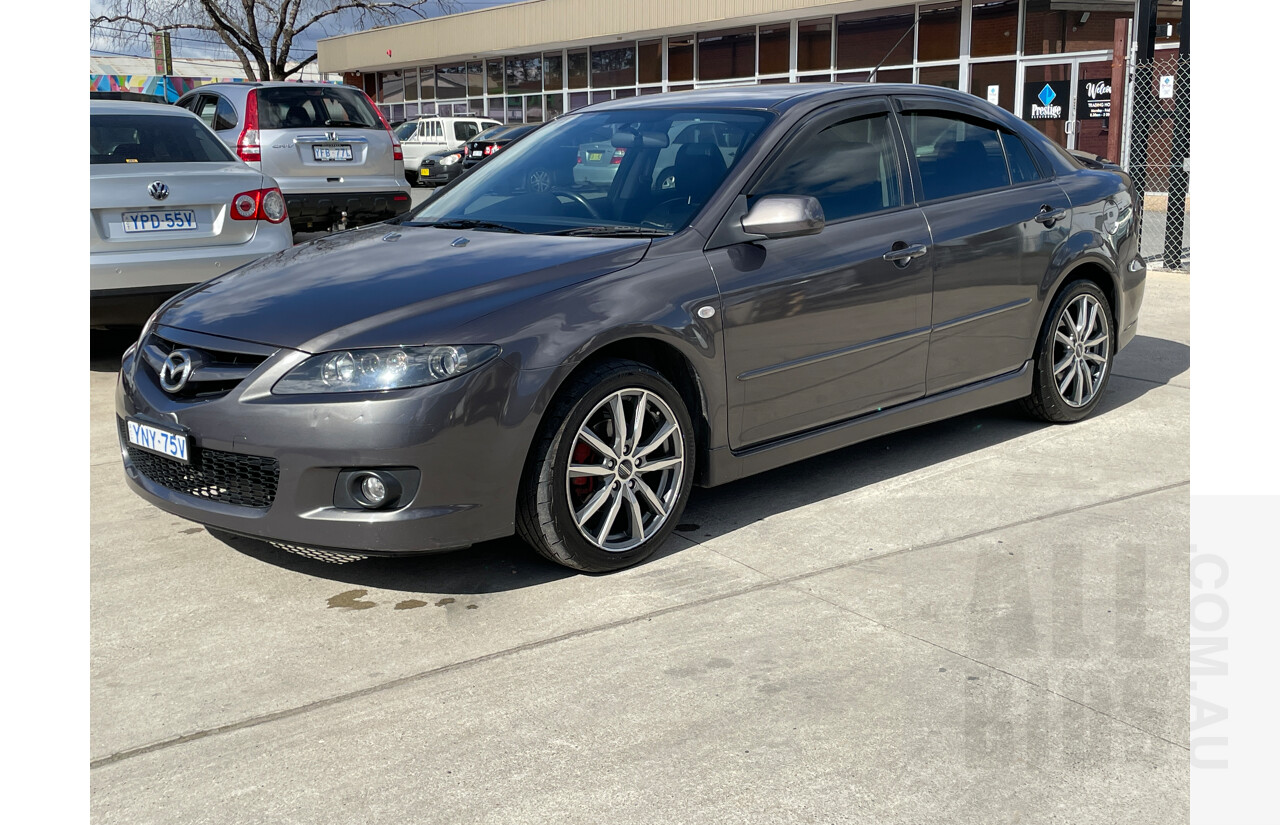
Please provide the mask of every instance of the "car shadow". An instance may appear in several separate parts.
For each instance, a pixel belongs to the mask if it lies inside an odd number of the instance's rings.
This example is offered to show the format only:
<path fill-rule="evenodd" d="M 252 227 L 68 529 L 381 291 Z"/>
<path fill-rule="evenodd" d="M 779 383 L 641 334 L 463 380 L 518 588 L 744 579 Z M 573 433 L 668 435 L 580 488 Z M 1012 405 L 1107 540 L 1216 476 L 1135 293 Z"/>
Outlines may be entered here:
<path fill-rule="evenodd" d="M 975 453 L 1041 430 L 1062 425 L 1031 419 L 1016 401 L 874 439 L 715 488 L 696 488 L 674 534 L 695 542 L 707 541 L 776 514 L 876 485 L 964 455 Z M 515 537 L 480 543 L 466 549 L 442 553 L 394 558 L 374 557 L 338 564 L 294 554 L 257 540 L 210 530 L 210 534 L 231 548 L 266 563 L 308 575 L 356 586 L 413 592 L 474 594 L 518 590 L 579 574 L 547 561 Z M 1177 342 L 1141 335 L 1117 359 L 1115 373 L 1094 416 L 1121 408 L 1188 370 L 1189 346 Z M 688 549 L 685 541 L 669 540 L 644 565 Z M 1143 378 L 1132 378 L 1125 373 L 1128 364 L 1142 367 Z"/>

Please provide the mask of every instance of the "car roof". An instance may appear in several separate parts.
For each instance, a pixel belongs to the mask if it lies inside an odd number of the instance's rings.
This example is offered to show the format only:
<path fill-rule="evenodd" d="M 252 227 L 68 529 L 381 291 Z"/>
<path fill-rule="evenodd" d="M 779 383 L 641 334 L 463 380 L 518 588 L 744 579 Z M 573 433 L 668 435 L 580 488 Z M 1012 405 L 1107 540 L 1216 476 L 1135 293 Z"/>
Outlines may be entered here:
<path fill-rule="evenodd" d="M 842 83 L 771 84 L 748 86 L 736 86 L 691 90 L 605 101 L 585 108 L 595 111 L 656 108 L 724 108 L 757 109 L 780 111 L 804 102 L 845 99 L 867 96 L 914 94 L 929 94 L 972 103 L 974 96 L 937 86 L 923 86 L 915 84 L 846 82 Z"/>
<path fill-rule="evenodd" d="M 90 100 L 90 114 L 151 115 L 182 117 L 197 117 L 186 109 L 166 104 L 160 105 L 149 102 L 113 100 Z"/>

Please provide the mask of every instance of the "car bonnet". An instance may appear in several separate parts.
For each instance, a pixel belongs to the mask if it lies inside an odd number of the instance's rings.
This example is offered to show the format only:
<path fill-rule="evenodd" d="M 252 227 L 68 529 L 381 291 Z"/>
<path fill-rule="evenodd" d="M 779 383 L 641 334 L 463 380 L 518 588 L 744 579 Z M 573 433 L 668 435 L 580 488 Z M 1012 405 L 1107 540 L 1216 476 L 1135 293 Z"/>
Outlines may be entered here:
<path fill-rule="evenodd" d="M 380 224 L 326 237 L 272 255 L 214 279 L 179 296 L 165 310 L 158 323 L 187 330 L 311 352 L 338 347 L 429 343 L 428 338 L 519 301 L 622 269 L 640 261 L 649 245 L 648 239 L 560 237 Z"/>

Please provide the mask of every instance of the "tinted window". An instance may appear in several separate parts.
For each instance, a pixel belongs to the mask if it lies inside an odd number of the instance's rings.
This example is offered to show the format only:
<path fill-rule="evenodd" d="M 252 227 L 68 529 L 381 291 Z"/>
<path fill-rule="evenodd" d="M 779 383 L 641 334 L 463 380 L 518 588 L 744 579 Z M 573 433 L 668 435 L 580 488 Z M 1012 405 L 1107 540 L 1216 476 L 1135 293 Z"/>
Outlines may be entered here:
<path fill-rule="evenodd" d="M 415 121 L 408 121 L 395 128 L 394 132 L 397 139 L 403 142 L 411 138 L 416 132 L 419 124 Z"/>
<path fill-rule="evenodd" d="M 1010 185 L 1010 178 L 998 132 L 989 125 L 953 114 L 912 112 L 905 117 L 909 137 L 921 174 L 925 200 L 944 198 Z"/>
<path fill-rule="evenodd" d="M 469 140 L 477 134 L 479 130 L 475 122 L 469 121 L 458 121 L 454 123 L 455 138 L 461 141 L 465 141 Z"/>
<path fill-rule="evenodd" d="M 209 95 L 204 95 L 199 97 L 196 105 L 192 110 L 207 125 L 214 129 L 214 122 L 217 106 L 217 98 Z"/>
<path fill-rule="evenodd" d="M 1041 175 L 1027 148 L 1021 139 L 1011 134 L 1002 132 L 1000 136 L 1007 156 L 1014 183 L 1021 183 L 1041 179 Z"/>
<path fill-rule="evenodd" d="M 223 163 L 236 160 L 235 156 L 201 123 L 187 117 L 132 115 L 92 115 L 90 123 L 90 164 L 157 163 Z"/>
<path fill-rule="evenodd" d="M 887 115 L 883 114 L 840 121 L 804 136 L 795 144 L 788 146 L 782 159 L 778 161 L 752 193 L 752 198 L 767 195 L 808 195 L 818 198 L 828 223 L 897 206 L 902 204 L 897 161 Z"/>
<path fill-rule="evenodd" d="M 339 86 L 318 88 L 314 87 L 270 87 L 257 89 L 260 129 L 313 128 L 331 126 L 377 129 L 384 128 L 376 111 L 360 91 Z"/>
<path fill-rule="evenodd" d="M 213 127 L 217 131 L 227 130 L 235 127 L 238 121 L 236 113 L 229 100 L 219 96 L 217 99 L 217 105 Z"/>

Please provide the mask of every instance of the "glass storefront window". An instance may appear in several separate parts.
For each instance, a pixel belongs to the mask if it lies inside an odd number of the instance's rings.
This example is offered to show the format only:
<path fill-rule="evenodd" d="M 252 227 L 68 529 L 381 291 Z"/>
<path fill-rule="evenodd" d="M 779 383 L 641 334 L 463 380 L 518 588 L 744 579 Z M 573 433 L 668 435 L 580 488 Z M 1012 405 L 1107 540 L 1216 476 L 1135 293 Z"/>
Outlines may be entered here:
<path fill-rule="evenodd" d="M 542 60 L 540 54 L 530 54 L 506 58 L 506 83 L 508 92 L 517 92 L 542 91 Z"/>
<path fill-rule="evenodd" d="M 591 85 L 596 88 L 614 86 L 634 86 L 636 82 L 635 49 L 634 43 L 625 46 L 604 48 L 594 46 L 591 50 Z"/>
<path fill-rule="evenodd" d="M 960 53 L 961 13 L 960 2 L 950 2 L 920 7 L 920 14 L 917 59 L 922 62 L 959 59 Z"/>
<path fill-rule="evenodd" d="M 381 72 L 381 101 L 385 103 L 398 103 L 404 101 L 404 77 L 401 71 Z"/>
<path fill-rule="evenodd" d="M 593 91 L 590 96 L 590 102 L 593 104 L 604 102 L 612 100 L 612 92 L 608 90 L 600 90 L 598 91 Z"/>
<path fill-rule="evenodd" d="M 919 83 L 923 85 L 932 85 L 959 90 L 959 66 L 954 64 L 949 66 L 923 66 L 919 68 Z"/>
<path fill-rule="evenodd" d="M 467 64 L 436 66 L 436 90 L 437 98 L 441 100 L 462 99 L 467 98 Z"/>
<path fill-rule="evenodd" d="M 544 114 L 541 95 L 534 95 L 525 97 L 525 123 L 541 123 L 544 119 Z"/>
<path fill-rule="evenodd" d="M 759 52 L 758 73 L 762 75 L 787 73 L 790 68 L 790 24 L 784 23 L 771 26 L 762 26 L 759 31 Z"/>
<path fill-rule="evenodd" d="M 556 94 L 549 94 L 544 96 L 545 110 L 545 118 L 549 120 L 563 113 L 564 109 L 563 94 L 558 93 Z"/>
<path fill-rule="evenodd" d="M 467 94 L 473 97 L 482 96 L 484 93 L 484 77 L 483 62 L 471 62 L 466 64 L 467 86 Z"/>
<path fill-rule="evenodd" d="M 416 101 L 418 98 L 418 73 L 417 69 L 409 69 L 404 71 L 404 82 L 405 92 L 404 96 L 406 101 Z"/>
<path fill-rule="evenodd" d="M 661 40 L 640 41 L 637 48 L 638 82 L 642 84 L 651 83 L 660 83 L 662 79 L 662 63 Z"/>
<path fill-rule="evenodd" d="M 881 69 L 876 74 L 876 83 L 913 83 L 913 69 L 899 69 L 887 70 Z M 835 79 L 839 82 L 870 82 L 870 71 L 861 71 L 859 72 L 849 72 L 837 74 Z"/>
<path fill-rule="evenodd" d="M 987 63 L 970 63 L 970 85 L 969 92 L 979 97 L 993 102 L 1010 112 L 1014 112 L 1017 70 L 1017 62 L 1012 60 Z"/>
<path fill-rule="evenodd" d="M 972 10 L 971 38 L 970 53 L 972 57 L 1011 55 L 1017 54 L 1018 26 L 1018 0 L 1001 0 L 997 2 L 974 2 Z"/>
<path fill-rule="evenodd" d="M 424 101 L 429 101 L 435 99 L 435 71 L 433 66 L 426 66 L 419 69 L 419 98 Z"/>
<path fill-rule="evenodd" d="M 797 41 L 797 71 L 806 71 L 829 70 L 831 66 L 831 41 L 832 23 L 831 18 L 822 18 L 817 20 L 802 21 L 798 24 Z"/>
<path fill-rule="evenodd" d="M 915 18 L 914 6 L 899 6 L 890 8 L 841 15 L 837 17 L 837 68 L 874 67 L 878 65 L 912 64 L 914 55 L 914 37 L 911 31 Z"/>
<path fill-rule="evenodd" d="M 755 76 L 756 31 L 754 27 L 742 28 L 703 33 L 698 36 L 698 80 L 717 80 Z"/>
<path fill-rule="evenodd" d="M 584 107 L 589 104 L 588 94 L 585 92 L 575 92 L 569 94 L 569 110 L 571 111 Z"/>
<path fill-rule="evenodd" d="M 489 95 L 503 95 L 504 71 L 503 60 L 500 58 L 485 61 L 486 69 L 486 93 Z"/>
<path fill-rule="evenodd" d="M 588 55 L 586 49 L 568 51 L 568 88 L 573 89 L 587 88 L 588 84 Z"/>
<path fill-rule="evenodd" d="M 691 81 L 693 77 L 694 55 L 694 44 L 695 40 L 693 35 L 684 35 L 668 37 L 668 81 Z"/>
<path fill-rule="evenodd" d="M 545 90 L 556 90 L 563 89 L 563 59 L 560 52 L 551 52 L 543 54 L 543 64 L 544 86 Z"/>
<path fill-rule="evenodd" d="M 1132 12 L 1095 12 L 1066 9 L 1055 10 L 1053 0 L 1027 0 L 1024 30 L 1024 54 L 1029 56 L 1095 50 L 1110 49 L 1113 44 L 1115 19 L 1131 19 Z"/>
<path fill-rule="evenodd" d="M 524 97 L 507 97 L 506 104 L 507 111 L 504 123 L 509 124 L 518 124 L 524 122 Z"/>

